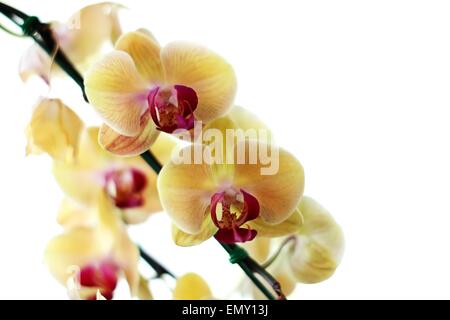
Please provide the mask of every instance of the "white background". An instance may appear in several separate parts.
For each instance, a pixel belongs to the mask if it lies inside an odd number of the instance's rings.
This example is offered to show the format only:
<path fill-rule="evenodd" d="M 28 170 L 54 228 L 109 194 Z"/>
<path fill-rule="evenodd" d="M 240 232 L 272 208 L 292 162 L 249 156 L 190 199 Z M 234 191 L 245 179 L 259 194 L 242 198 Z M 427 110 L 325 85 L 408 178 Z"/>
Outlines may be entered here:
<path fill-rule="evenodd" d="M 306 192 L 327 207 L 342 226 L 346 237 L 346 251 L 339 269 L 331 279 L 318 285 L 300 285 L 295 294 L 297 299 L 330 298 L 450 298 L 450 231 L 450 147 L 450 3 L 446 1 L 293 1 L 282 0 L 272 1 L 156 1 L 150 1 L 122 1 L 132 10 L 124 14 L 126 30 L 141 27 L 149 28 L 163 44 L 176 39 L 191 40 L 205 44 L 225 57 L 234 65 L 239 81 L 237 103 L 250 109 L 271 125 L 280 144 L 292 151 L 303 162 L 307 177 Z M 17 69 L 19 57 L 31 42 L 1 33 L 0 158 L 0 298 L 66 298 L 65 291 L 48 273 L 42 261 L 42 253 L 47 241 L 60 230 L 55 221 L 56 212 L 62 195 L 50 174 L 50 159 L 44 156 L 24 158 L 25 141 L 23 132 L 36 98 L 48 91 L 34 82 L 25 86 L 18 80 Z M 233 280 L 239 277 L 240 269 L 227 263 L 226 256 L 214 242 L 190 249 L 176 248 L 170 241 L 167 217 L 160 215 L 132 231 L 133 237 L 176 272 L 195 271 L 202 273 L 219 297 L 232 288 Z M 91 1 L 14 1 L 9 2 L 28 13 L 40 16 L 44 20 L 64 20 L 77 9 Z M 59 83 L 50 94 L 58 95 L 71 105 L 90 123 L 100 123 L 91 108 L 81 103 L 76 86 L 68 82 L 57 90 Z"/>

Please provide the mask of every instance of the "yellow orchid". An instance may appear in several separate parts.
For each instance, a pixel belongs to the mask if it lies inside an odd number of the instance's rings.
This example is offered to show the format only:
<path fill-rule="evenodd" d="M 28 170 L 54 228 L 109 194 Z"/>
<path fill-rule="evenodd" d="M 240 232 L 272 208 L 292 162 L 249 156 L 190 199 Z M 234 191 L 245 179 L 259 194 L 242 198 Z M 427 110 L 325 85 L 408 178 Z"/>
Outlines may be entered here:
<path fill-rule="evenodd" d="M 202 277 L 197 274 L 193 273 L 187 273 L 177 279 L 176 285 L 173 291 L 173 300 L 209 300 L 213 299 L 212 293 L 207 283 Z"/>
<path fill-rule="evenodd" d="M 232 67 L 221 57 L 205 47 L 185 42 L 173 42 L 161 48 L 153 36 L 146 31 L 139 30 L 122 35 L 116 43 L 114 51 L 107 55 L 92 67 L 85 78 L 86 93 L 90 102 L 101 116 L 106 124 L 101 128 L 99 139 L 102 146 L 114 153 L 124 155 L 137 155 L 148 149 L 161 131 L 171 133 L 179 129 L 192 129 L 195 121 L 208 122 L 226 113 L 233 102 L 236 90 L 236 79 Z"/>
<path fill-rule="evenodd" d="M 78 297 L 82 299 L 96 299 L 99 294 L 107 299 L 111 299 L 121 273 L 126 277 L 132 295 L 138 294 L 140 277 L 137 268 L 139 257 L 139 250 L 132 242 L 128 236 L 125 226 L 120 219 L 121 214 L 119 210 L 104 193 L 99 195 L 97 210 L 97 222 L 95 226 L 80 226 L 68 229 L 62 234 L 52 239 L 45 250 L 45 261 L 51 273 L 60 283 L 67 286 L 71 297 Z"/>
<path fill-rule="evenodd" d="M 60 186 L 68 196 L 86 206 L 94 206 L 99 193 L 105 191 L 117 207 L 122 209 L 123 219 L 127 223 L 132 224 L 144 222 L 151 213 L 161 211 L 161 207 L 156 186 L 157 174 L 139 157 L 123 158 L 112 155 L 101 148 L 97 142 L 98 128 L 88 128 L 81 133 L 77 158 L 72 162 L 55 161 L 53 165 L 53 173 Z M 168 137 L 161 136 L 151 149 L 162 163 L 167 162 L 171 151 L 176 143 Z M 59 221 L 65 223 L 73 223 L 73 219 L 79 219 L 80 215 L 60 215 Z"/>
<path fill-rule="evenodd" d="M 339 264 L 343 254 L 345 242 L 342 230 L 327 210 L 310 197 L 304 197 L 300 203 L 298 209 L 302 214 L 304 219 L 304 223 L 296 235 L 296 240 L 284 257 L 290 267 L 291 273 L 298 282 L 307 283 L 316 283 L 327 279 L 332 276 Z"/>
<path fill-rule="evenodd" d="M 59 99 L 40 99 L 26 130 L 28 140 L 27 153 L 39 153 L 46 152 L 54 159 L 53 168 L 54 176 L 65 193 L 72 199 L 85 206 L 95 206 L 98 194 L 104 190 L 114 200 L 117 207 L 123 209 L 123 219 L 128 223 L 138 223 L 144 221 L 150 214 L 161 210 L 156 184 L 157 177 L 153 170 L 139 157 L 124 158 L 116 156 L 102 149 L 97 142 L 99 128 L 85 128 L 80 118 Z M 166 135 L 162 135 L 152 147 L 152 151 L 162 163 L 169 162 L 171 151 L 176 146 L 175 140 Z M 81 214 L 68 214 L 80 210 L 66 200 L 63 204 L 61 213 L 58 219 L 61 223 L 74 224 L 74 220 L 81 220 Z M 87 218 L 86 210 L 81 208 Z"/>
<path fill-rule="evenodd" d="M 54 22 L 50 23 L 51 30 L 56 41 L 72 63 L 81 69 L 86 69 L 86 65 L 97 55 L 105 42 L 109 41 L 114 43 L 121 34 L 121 30 L 117 15 L 120 5 L 109 2 L 103 2 L 85 7 L 73 15 L 66 23 Z M 50 81 L 50 72 L 53 66 L 52 58 L 38 45 L 34 44 L 25 53 L 20 62 L 19 69 L 19 73 L 23 81 L 26 81 L 30 76 L 35 75 L 40 76 L 48 85 Z"/>
<path fill-rule="evenodd" d="M 269 145 L 261 141 L 245 139 L 234 144 L 227 154 L 216 162 L 209 161 L 208 157 L 199 163 L 196 155 L 212 155 L 212 151 L 209 145 L 192 145 L 180 150 L 181 158 L 176 156 L 159 172 L 158 188 L 162 206 L 172 219 L 175 225 L 173 235 L 176 243 L 182 245 L 192 245 L 200 243 L 213 235 L 220 241 L 226 243 L 244 242 L 252 240 L 256 235 L 279 236 L 292 232 L 292 228 L 286 226 L 301 224 L 301 216 L 292 213 L 303 195 L 304 175 L 302 165 L 288 152 L 273 146 L 269 147 L 273 155 L 279 155 L 276 159 L 278 170 L 267 175 L 263 175 L 265 164 L 260 158 L 254 156 L 266 151 Z M 234 156 L 230 159 L 225 156 L 230 154 Z"/>

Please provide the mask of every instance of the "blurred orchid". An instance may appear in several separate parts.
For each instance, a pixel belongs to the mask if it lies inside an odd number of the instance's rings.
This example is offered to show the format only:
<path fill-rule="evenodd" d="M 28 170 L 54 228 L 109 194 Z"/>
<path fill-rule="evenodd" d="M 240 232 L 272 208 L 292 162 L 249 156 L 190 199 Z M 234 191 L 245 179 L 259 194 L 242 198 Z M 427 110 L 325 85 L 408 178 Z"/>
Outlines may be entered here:
<path fill-rule="evenodd" d="M 115 156 L 102 149 L 97 142 L 98 134 L 98 128 L 85 128 L 82 122 L 72 110 L 57 99 L 41 99 L 34 111 L 26 131 L 28 139 L 27 153 L 40 153 L 45 150 L 54 160 L 53 172 L 57 181 L 66 194 L 72 199 L 85 206 L 95 206 L 99 192 L 105 191 L 117 207 L 123 210 L 123 220 L 128 223 L 138 223 L 144 221 L 150 214 L 161 210 L 156 187 L 156 175 L 140 157 L 124 158 Z M 174 140 L 167 136 L 161 136 L 151 149 L 162 163 L 169 162 L 170 154 L 175 145 Z M 67 210 L 64 201 L 59 218 L 60 223 L 74 224 L 73 219 L 85 219 L 86 214 L 68 215 L 67 212 L 74 209 Z M 85 213 L 90 211 L 80 210 Z"/>
<path fill-rule="evenodd" d="M 292 213 L 303 195 L 304 175 L 302 166 L 292 155 L 284 150 L 272 146 L 272 152 L 278 155 L 278 171 L 272 175 L 262 175 L 261 170 L 265 165 L 258 159 L 253 163 L 248 162 L 253 156 L 249 152 L 260 152 L 268 147 L 266 142 L 255 139 L 236 139 L 232 150 L 233 160 L 231 164 L 227 161 L 195 163 L 193 156 L 196 152 L 203 155 L 211 151 L 208 145 L 192 145 L 183 149 L 179 152 L 191 158 L 186 162 L 181 162 L 175 156 L 160 172 L 158 180 L 158 188 L 162 205 L 173 221 L 173 239 L 179 245 L 187 246 L 198 244 L 214 235 L 220 241 L 226 243 L 246 242 L 254 239 L 256 235 L 273 237 L 292 233 L 302 222 L 301 215 Z M 238 128 L 236 119 L 242 119 L 249 114 L 239 107 L 229 116 L 217 119 L 210 125 L 221 131 Z M 237 161 L 238 151 L 244 151 L 244 163 Z M 226 156 L 226 152 L 222 152 L 222 161 Z"/>
<path fill-rule="evenodd" d="M 300 203 L 298 209 L 302 214 L 304 220 L 304 224 L 295 235 L 296 241 L 290 246 L 288 251 L 282 256 L 280 260 L 285 260 L 286 264 L 290 267 L 291 273 L 298 282 L 307 283 L 315 283 L 323 281 L 332 276 L 339 264 L 343 254 L 345 243 L 343 233 L 341 229 L 327 210 L 310 197 L 304 197 Z"/>
<path fill-rule="evenodd" d="M 67 229 L 64 233 L 52 239 L 47 246 L 45 253 L 45 261 L 52 275 L 61 283 L 67 287 L 70 297 L 74 298 L 94 300 L 101 296 L 111 300 L 119 278 L 123 273 L 128 283 L 130 291 L 133 296 L 138 294 L 140 278 L 137 269 L 139 257 L 139 250 L 131 241 L 127 234 L 125 226 L 120 219 L 121 215 L 120 211 L 103 192 L 99 197 L 96 210 L 96 224 L 89 226 L 79 226 Z"/>
<path fill-rule="evenodd" d="M 162 210 L 156 186 L 157 174 L 139 157 L 122 158 L 115 156 L 102 149 L 97 142 L 98 128 L 86 128 L 81 134 L 77 157 L 74 162 L 67 162 L 55 161 L 53 165 L 53 173 L 60 186 L 69 197 L 87 206 L 95 205 L 96 195 L 104 191 L 113 200 L 116 207 L 122 209 L 123 219 L 126 223 L 132 224 L 144 222 L 149 215 Z M 175 143 L 170 137 L 161 136 L 151 149 L 162 163 L 167 162 Z M 60 221 L 70 222 L 60 216 Z"/>
<path fill-rule="evenodd" d="M 119 38 L 113 51 L 93 66 L 85 78 L 86 93 L 90 102 L 102 117 L 105 122 L 100 131 L 99 141 L 108 150 L 114 153 L 124 155 L 137 155 L 148 149 L 160 132 L 172 133 L 177 129 L 192 129 L 196 120 L 200 120 L 206 123 L 226 113 L 233 102 L 236 90 L 236 79 L 233 69 L 223 58 L 202 46 L 183 42 L 173 42 L 162 48 L 148 31 L 140 30 L 125 34 Z"/>
<path fill-rule="evenodd" d="M 109 2 L 103 2 L 85 7 L 73 15 L 66 23 L 54 22 L 50 23 L 51 30 L 56 41 L 63 51 L 74 64 L 81 70 L 85 70 L 88 65 L 101 50 L 103 45 L 107 42 L 114 43 L 121 34 L 121 29 L 118 18 L 118 11 L 121 6 L 117 4 Z M 26 52 L 20 61 L 19 72 L 21 79 L 25 82 L 31 75 L 36 75 L 40 77 L 48 84 L 50 83 L 50 73 L 54 65 L 52 60 L 42 48 L 34 43 Z"/>

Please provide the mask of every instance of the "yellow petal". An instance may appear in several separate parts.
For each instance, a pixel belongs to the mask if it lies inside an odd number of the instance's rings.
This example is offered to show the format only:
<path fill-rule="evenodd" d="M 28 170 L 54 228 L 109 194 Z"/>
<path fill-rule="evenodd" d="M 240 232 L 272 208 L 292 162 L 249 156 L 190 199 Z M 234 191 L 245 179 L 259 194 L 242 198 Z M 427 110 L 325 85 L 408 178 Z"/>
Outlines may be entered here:
<path fill-rule="evenodd" d="M 100 130 L 99 139 L 100 144 L 107 150 L 115 154 L 125 156 L 132 156 L 139 155 L 148 150 L 159 134 L 159 132 L 156 128 L 154 123 L 150 118 L 149 112 L 147 112 L 140 118 L 140 127 L 139 131 L 135 136 L 131 137 L 124 135 L 122 135 L 106 125 L 103 125 Z"/>
<path fill-rule="evenodd" d="M 122 222 L 121 218 L 122 214 L 121 210 L 116 207 L 105 193 L 101 193 L 98 199 L 98 206 L 100 225 L 100 230 L 104 239 L 110 236 L 113 238 L 112 251 L 113 259 L 123 271 L 129 286 L 132 296 L 137 295 L 139 287 L 139 282 L 140 276 L 138 270 L 138 264 L 140 255 L 138 249 L 129 237 L 125 226 Z"/>
<path fill-rule="evenodd" d="M 218 129 L 226 140 L 227 135 L 227 130 L 234 130 L 241 129 L 243 133 L 232 132 L 235 140 L 242 140 L 245 138 L 252 140 L 257 140 L 263 142 L 270 143 L 272 139 L 272 135 L 269 129 L 257 116 L 245 109 L 239 106 L 233 106 L 231 110 L 225 115 L 209 122 L 203 127 L 203 133 L 210 129 Z M 202 142 L 208 144 L 207 140 Z"/>
<path fill-rule="evenodd" d="M 158 187 L 161 203 L 164 209 L 178 227 L 186 233 L 195 234 L 199 233 L 208 207 L 210 203 L 210 198 L 215 188 L 211 167 L 205 163 L 201 164 L 179 164 L 172 161 L 163 167 L 158 178 Z M 182 149 L 182 152 L 192 151 L 191 155 L 194 155 L 193 147 L 190 146 Z"/>
<path fill-rule="evenodd" d="M 76 13 L 64 24 L 53 25 L 53 30 L 63 49 L 67 54 L 71 61 L 77 64 L 83 63 L 85 60 L 99 52 L 105 42 L 109 42 L 114 43 L 121 33 L 121 29 L 118 18 L 118 10 L 123 6 L 109 2 L 104 2 L 85 7 Z"/>
<path fill-rule="evenodd" d="M 212 293 L 208 285 L 204 279 L 198 275 L 194 273 L 188 273 L 178 278 L 175 288 L 173 292 L 173 300 L 207 300 L 212 299 Z"/>
<path fill-rule="evenodd" d="M 98 141 L 99 131 L 99 127 L 89 127 L 82 131 L 80 138 L 78 154 L 76 161 L 77 165 L 81 168 L 86 169 L 104 169 L 110 165 L 114 158 L 112 154 L 101 147 Z"/>
<path fill-rule="evenodd" d="M 36 151 L 42 151 L 47 153 L 56 160 L 69 161 L 73 159 L 77 151 L 79 137 L 83 126 L 83 124 L 79 117 L 59 99 L 41 99 L 33 111 L 32 118 L 26 130 L 28 140 L 27 153 L 36 153 Z"/>
<path fill-rule="evenodd" d="M 153 33 L 148 30 L 149 29 L 144 28 L 140 28 L 136 30 L 136 31 L 141 33 L 145 35 L 156 43 L 158 43 L 157 39 L 156 38 L 153 34 Z"/>
<path fill-rule="evenodd" d="M 172 225 L 172 237 L 174 241 L 177 245 L 185 247 L 192 246 L 200 244 L 210 238 L 216 233 L 218 229 L 213 223 L 209 216 L 209 206 L 206 211 L 204 219 L 201 228 L 200 232 L 196 234 L 192 234 L 186 233 L 179 229 L 176 225 Z"/>
<path fill-rule="evenodd" d="M 126 52 L 130 55 L 134 62 L 138 71 L 144 80 L 153 83 L 162 83 L 164 78 L 162 68 L 160 56 L 160 47 L 157 42 L 142 31 L 136 31 L 134 32 L 130 32 L 125 34 L 120 37 L 115 46 L 116 50 L 121 50 Z"/>
<path fill-rule="evenodd" d="M 239 154 L 239 150 L 245 150 L 245 164 L 236 164 L 234 170 L 234 185 L 239 188 L 243 189 L 258 199 L 260 206 L 260 214 L 263 221 L 269 224 L 278 224 L 284 221 L 292 214 L 300 200 L 303 193 L 304 185 L 304 173 L 303 168 L 299 161 L 292 155 L 286 151 L 266 144 L 255 140 L 248 140 L 243 142 L 239 142 L 236 147 L 235 157 Z M 260 157 L 262 150 L 268 150 L 273 157 Z M 253 154 L 257 157 L 252 165 L 251 159 Z M 234 161 L 238 162 L 239 158 Z"/>
<path fill-rule="evenodd" d="M 100 234 L 94 228 L 80 227 L 81 228 L 76 228 L 54 238 L 49 242 L 46 248 L 44 257 L 45 261 L 48 266 L 51 273 L 58 281 L 65 285 L 67 280 L 72 274 L 74 266 L 82 266 L 97 261 L 107 254 L 108 244 L 104 242 L 105 246 L 98 245 L 106 239 L 100 239 Z"/>
<path fill-rule="evenodd" d="M 95 204 L 98 194 L 102 189 L 101 176 L 98 176 L 96 170 L 86 169 L 82 168 L 75 164 L 60 162 L 53 162 L 52 172 L 58 184 L 65 194 L 71 199 L 87 206 Z"/>
<path fill-rule="evenodd" d="M 270 131 L 266 125 L 253 114 L 242 107 L 234 106 L 226 115 L 211 121 L 203 127 L 203 135 L 196 135 L 195 137 L 201 136 L 202 141 L 196 141 L 210 146 L 213 150 L 213 157 L 220 159 L 224 162 L 227 157 L 233 158 L 233 148 L 229 147 L 233 141 L 235 144 L 240 141 L 249 140 L 255 140 L 269 144 L 274 140 Z M 223 167 L 221 168 L 216 169 L 228 169 Z M 220 151 L 220 155 L 216 153 Z"/>
<path fill-rule="evenodd" d="M 238 106 L 234 106 L 226 115 L 225 117 L 227 117 L 236 124 L 236 127 L 245 131 L 250 130 L 254 130 L 257 134 L 257 140 L 263 142 L 270 143 L 274 143 L 273 139 L 272 134 L 268 126 L 254 114 L 242 107 Z M 249 132 L 250 133 L 246 136 L 250 138 L 253 132 Z"/>
<path fill-rule="evenodd" d="M 152 145 L 150 149 L 153 154 L 158 160 L 163 165 L 168 163 L 172 157 L 172 153 L 177 149 L 178 145 L 178 141 L 172 138 L 172 136 L 164 133 L 161 133 L 156 140 Z"/>
<path fill-rule="evenodd" d="M 233 68 L 223 58 L 204 47 L 194 44 L 179 42 L 175 42 L 169 44 L 161 50 L 161 57 L 166 79 L 169 84 L 178 84 L 190 87 L 196 91 L 199 100 L 197 108 L 194 113 L 198 119 L 206 122 L 225 114 L 231 106 L 235 97 L 237 84 Z"/>
<path fill-rule="evenodd" d="M 258 237 L 279 237 L 293 234 L 297 232 L 303 223 L 303 219 L 301 213 L 297 211 L 287 219 L 279 224 L 273 225 L 265 223 L 263 219 L 259 218 L 256 219 L 247 223 L 251 228 L 257 231 Z"/>
<path fill-rule="evenodd" d="M 299 229 L 298 240 L 295 245 L 291 248 L 289 261 L 293 274 L 298 281 L 305 283 L 316 283 L 327 279 L 334 273 L 342 257 L 344 248 L 344 238 L 342 230 L 336 223 L 328 211 L 321 206 L 315 201 L 308 197 L 303 197 L 301 202 L 299 208 L 304 218 L 304 225 Z"/>
<path fill-rule="evenodd" d="M 87 74 L 85 79 L 86 93 L 90 102 L 105 121 L 105 123 L 119 133 L 128 136 L 136 136 L 142 129 L 140 119 L 148 104 L 147 100 L 148 86 L 139 74 L 131 57 L 126 52 L 115 50 L 93 65 Z"/>
<path fill-rule="evenodd" d="M 65 228 L 73 228 L 83 226 L 91 226 L 95 225 L 96 221 L 95 210 L 81 205 L 67 198 L 64 198 L 60 206 L 57 218 L 57 222 Z"/>
<path fill-rule="evenodd" d="M 241 244 L 247 251 L 252 258 L 259 263 L 263 263 L 268 259 L 270 250 L 270 239 L 265 237 L 261 237 L 257 236 L 254 240 Z"/>
<path fill-rule="evenodd" d="M 148 280 L 147 281 L 144 277 L 140 276 L 138 294 L 137 292 L 137 297 L 141 300 L 153 300 L 153 296 L 150 290 Z"/>

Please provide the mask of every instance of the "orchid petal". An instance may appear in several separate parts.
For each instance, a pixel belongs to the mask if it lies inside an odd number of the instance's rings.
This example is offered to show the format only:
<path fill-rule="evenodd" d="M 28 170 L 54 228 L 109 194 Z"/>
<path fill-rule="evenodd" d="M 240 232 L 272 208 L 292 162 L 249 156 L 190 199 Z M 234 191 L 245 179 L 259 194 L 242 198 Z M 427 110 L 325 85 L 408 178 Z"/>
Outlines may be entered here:
<path fill-rule="evenodd" d="M 30 77 L 35 75 L 38 76 L 48 85 L 50 84 L 50 75 L 52 71 L 52 61 L 48 54 L 40 47 L 36 44 L 31 45 L 20 59 L 19 68 L 19 74 L 22 81 L 26 82 Z"/>
<path fill-rule="evenodd" d="M 212 293 L 208 285 L 204 279 L 198 275 L 194 273 L 187 273 L 177 279 L 176 285 L 173 291 L 173 300 L 209 300 L 213 298 Z"/>
<path fill-rule="evenodd" d="M 182 42 L 173 42 L 164 47 L 161 52 L 161 58 L 165 76 L 166 82 L 173 85 L 183 85 L 194 89 L 198 97 L 199 102 L 194 114 L 198 120 L 209 121 L 220 116 L 225 114 L 231 106 L 235 96 L 237 84 L 233 68 L 220 56 L 204 47 L 198 45 Z"/>
<path fill-rule="evenodd" d="M 162 83 L 164 78 L 163 73 L 160 56 L 160 52 L 161 48 L 157 42 L 142 31 L 137 31 L 131 32 L 125 34 L 120 37 L 115 46 L 116 50 L 121 50 L 126 52 L 130 55 L 134 62 L 138 71 L 142 77 L 142 78 L 151 83 Z"/>
<path fill-rule="evenodd" d="M 64 198 L 61 204 L 58 212 L 57 221 L 60 225 L 67 229 L 84 226 L 86 227 L 95 225 L 96 219 L 95 210 L 91 208 L 87 208 L 68 198 Z"/>
<path fill-rule="evenodd" d="M 248 222 L 248 224 L 251 228 L 256 230 L 258 234 L 258 237 L 271 237 L 269 238 L 285 236 L 296 233 L 303 224 L 303 219 L 301 213 L 297 211 L 284 221 L 280 223 L 275 225 L 266 223 L 261 217 L 255 220 Z"/>
<path fill-rule="evenodd" d="M 260 215 L 264 222 L 271 224 L 278 224 L 284 221 L 291 215 L 299 202 L 303 193 L 304 185 L 304 174 L 303 167 L 297 159 L 285 150 L 277 148 L 255 140 L 239 141 L 235 150 L 235 156 L 239 158 L 239 150 L 241 150 L 242 158 L 244 163 L 239 163 L 239 159 L 235 157 L 234 174 L 234 178 L 233 182 L 234 186 L 245 190 L 258 199 L 261 210 Z M 261 150 L 268 150 L 274 155 L 279 154 L 272 160 L 271 166 L 276 162 L 278 169 L 270 174 L 262 174 L 265 167 L 260 157 L 256 156 L 261 154 Z M 250 160 L 256 155 L 254 163 Z"/>
<path fill-rule="evenodd" d="M 115 50 L 93 65 L 85 79 L 86 93 L 90 102 L 101 116 L 107 125 L 112 128 L 120 134 L 133 137 L 142 131 L 141 120 L 141 116 L 145 111 L 147 107 L 147 96 L 149 89 L 145 81 L 141 78 L 131 57 L 126 52 Z"/>
<path fill-rule="evenodd" d="M 67 161 L 71 161 L 74 157 L 77 151 L 79 138 L 83 125 L 79 117 L 59 99 L 41 99 L 33 112 L 32 118 L 26 130 L 28 141 L 27 150 L 27 154 L 39 152 L 46 152 L 56 160 Z"/>
<path fill-rule="evenodd" d="M 268 259 L 270 250 L 270 242 L 271 242 L 270 238 L 265 237 L 261 237 L 259 233 L 258 232 L 258 236 L 252 241 L 245 243 L 241 244 L 247 251 L 252 258 L 256 261 L 261 264 L 265 262 Z"/>
<path fill-rule="evenodd" d="M 118 4 L 109 2 L 104 2 L 84 7 L 70 18 L 65 24 L 54 24 L 52 25 L 55 36 L 64 51 L 68 56 L 70 60 L 78 65 L 84 63 L 88 59 L 100 51 L 104 43 L 109 42 L 114 43 L 120 35 L 122 33 L 118 17 L 118 10 L 124 7 Z"/>
<path fill-rule="evenodd" d="M 152 300 L 154 299 L 149 287 L 149 281 L 144 278 L 145 277 L 140 276 L 138 294 L 137 292 L 137 297 L 141 300 Z"/>
<path fill-rule="evenodd" d="M 105 149 L 115 154 L 125 156 L 134 156 L 139 155 L 148 150 L 153 143 L 157 138 L 160 132 L 156 128 L 154 123 L 150 118 L 150 113 L 146 112 L 140 119 L 140 128 L 136 135 L 132 137 L 120 134 L 110 127 L 106 125 L 102 126 L 99 133 L 99 142 Z"/>
<path fill-rule="evenodd" d="M 205 215 L 208 214 L 207 209 L 210 203 L 210 198 L 215 188 L 215 184 L 210 166 L 204 163 L 200 164 L 195 164 L 192 160 L 190 165 L 184 163 L 178 164 L 172 161 L 165 165 L 161 171 L 158 178 L 158 187 L 161 203 L 164 209 L 176 224 L 178 228 L 187 233 L 196 234 L 201 231 Z M 180 150 L 184 152 L 191 149 L 191 156 L 193 156 L 193 145 Z"/>
<path fill-rule="evenodd" d="M 172 225 L 172 237 L 176 245 L 185 247 L 198 245 L 212 237 L 216 233 L 218 229 L 213 223 L 208 214 L 206 213 L 199 233 L 195 234 L 191 234 L 181 231 L 176 225 Z M 209 212 L 209 206 L 206 211 Z"/>

